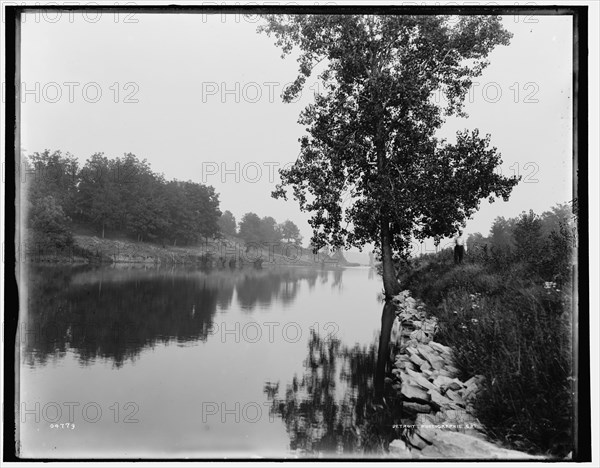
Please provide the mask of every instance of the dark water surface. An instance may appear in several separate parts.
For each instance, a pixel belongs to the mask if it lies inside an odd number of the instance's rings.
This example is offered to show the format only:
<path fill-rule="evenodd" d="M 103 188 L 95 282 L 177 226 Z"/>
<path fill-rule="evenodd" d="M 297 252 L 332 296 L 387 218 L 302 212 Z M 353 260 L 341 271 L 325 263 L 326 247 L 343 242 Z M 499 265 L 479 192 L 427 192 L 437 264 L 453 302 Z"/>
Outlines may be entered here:
<path fill-rule="evenodd" d="M 382 288 L 380 278 L 367 268 L 325 270 L 302 268 L 229 269 L 206 271 L 168 268 L 82 267 L 29 266 L 23 282 L 22 300 L 28 310 L 20 325 L 20 438 L 23 457 L 147 457 L 166 458 L 277 457 L 353 455 L 364 448 L 364 427 L 372 392 L 375 344 L 380 324 L 381 304 L 377 297 Z"/>

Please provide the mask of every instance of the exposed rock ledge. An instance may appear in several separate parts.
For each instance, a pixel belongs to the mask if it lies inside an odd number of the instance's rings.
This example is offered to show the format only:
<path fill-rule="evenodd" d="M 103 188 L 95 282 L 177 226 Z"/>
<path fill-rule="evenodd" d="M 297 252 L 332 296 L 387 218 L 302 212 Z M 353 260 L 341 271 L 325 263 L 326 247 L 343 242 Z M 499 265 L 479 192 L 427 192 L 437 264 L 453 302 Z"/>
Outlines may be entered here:
<path fill-rule="evenodd" d="M 472 403 L 478 392 L 484 376 L 475 376 L 464 382 L 455 377 L 459 372 L 453 364 L 452 349 L 433 340 L 437 327 L 436 317 L 427 318 L 423 304 L 410 297 L 409 291 L 404 291 L 393 299 L 397 307 L 397 313 L 392 334 L 392 345 L 395 350 L 395 360 L 393 386 L 400 394 L 403 401 L 403 411 L 415 423 L 403 425 L 405 440 L 397 439 L 390 443 L 390 454 L 402 458 L 430 458 L 441 459 L 454 458 L 487 459 L 541 459 L 526 453 L 503 448 L 487 440 L 480 423 L 475 416 Z"/>

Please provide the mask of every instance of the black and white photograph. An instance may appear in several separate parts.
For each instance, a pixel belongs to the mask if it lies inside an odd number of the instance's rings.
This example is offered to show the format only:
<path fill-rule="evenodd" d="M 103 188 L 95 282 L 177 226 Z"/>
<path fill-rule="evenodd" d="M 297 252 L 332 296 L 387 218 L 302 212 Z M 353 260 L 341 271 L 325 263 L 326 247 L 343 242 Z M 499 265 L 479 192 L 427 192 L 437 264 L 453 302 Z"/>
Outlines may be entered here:
<path fill-rule="evenodd" d="M 591 466 L 598 461 L 598 54 L 599 4 L 592 2 L 363 2 L 8 2 L 2 1 L 3 255 L 3 462 L 8 466 L 79 466 L 100 462 L 128 466 L 146 462 L 223 466 L 228 463 L 406 464 L 510 462 L 523 467 L 558 461 L 563 466 Z"/>

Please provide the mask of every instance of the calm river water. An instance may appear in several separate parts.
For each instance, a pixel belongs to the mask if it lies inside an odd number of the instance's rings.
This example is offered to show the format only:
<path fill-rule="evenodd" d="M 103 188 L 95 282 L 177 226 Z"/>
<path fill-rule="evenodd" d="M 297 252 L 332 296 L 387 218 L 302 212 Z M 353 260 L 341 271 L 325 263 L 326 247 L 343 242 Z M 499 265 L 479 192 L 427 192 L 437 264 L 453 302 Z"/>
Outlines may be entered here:
<path fill-rule="evenodd" d="M 367 268 L 325 270 L 302 268 L 229 269 L 206 271 L 177 268 L 78 267 L 30 266 L 25 280 L 27 312 L 20 326 L 20 437 L 22 457 L 162 458 L 283 457 L 319 457 L 354 455 L 360 448 L 360 433 L 368 414 L 373 384 L 374 349 L 380 325 L 381 303 L 377 297 L 382 288 L 380 277 Z"/>

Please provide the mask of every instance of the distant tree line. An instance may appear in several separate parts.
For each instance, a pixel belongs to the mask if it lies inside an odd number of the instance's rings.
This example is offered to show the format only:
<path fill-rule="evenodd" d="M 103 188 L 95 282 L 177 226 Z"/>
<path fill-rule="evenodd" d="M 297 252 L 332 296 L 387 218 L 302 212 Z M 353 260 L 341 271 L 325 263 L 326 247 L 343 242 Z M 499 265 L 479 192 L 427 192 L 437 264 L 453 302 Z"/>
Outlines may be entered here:
<path fill-rule="evenodd" d="M 220 233 L 219 222 L 221 215 L 218 196 L 213 187 L 189 181 L 167 180 L 160 174 L 153 171 L 146 160 L 141 160 L 131 153 L 111 159 L 100 153 L 93 154 L 81 168 L 76 158 L 69 154 L 64 155 L 59 151 L 47 151 L 32 154 L 25 162 L 26 195 L 28 206 L 27 226 L 32 230 L 33 242 L 44 247 L 66 247 L 73 243 L 73 225 L 90 230 L 103 237 L 108 233 L 114 233 L 138 240 L 160 242 L 176 245 L 193 244 L 203 239 L 216 236 Z"/>
<path fill-rule="evenodd" d="M 236 219 L 230 211 L 226 210 L 222 215 L 219 221 L 219 226 L 223 234 L 240 238 L 247 243 L 264 243 L 283 242 L 300 245 L 303 239 L 301 235 L 298 226 L 289 219 L 279 224 L 272 216 L 267 216 L 260 218 L 256 213 L 250 212 L 243 215 L 239 224 L 239 229 L 237 229 Z"/>
<path fill-rule="evenodd" d="M 32 232 L 31 241 L 43 248 L 63 248 L 73 245 L 73 229 L 92 232 L 99 236 L 114 235 L 125 236 L 138 241 L 160 242 L 171 245 L 194 245 L 206 239 L 225 236 L 238 237 L 247 243 L 285 242 L 300 245 L 302 238 L 298 227 L 289 219 L 279 225 L 271 216 L 261 218 L 254 213 L 245 213 L 238 226 L 231 211 L 220 212 L 219 198 L 213 187 L 190 181 L 167 180 L 160 174 L 153 171 L 146 160 L 142 160 L 130 153 L 111 159 L 100 153 L 93 154 L 82 167 L 73 155 L 47 151 L 29 156 L 25 161 L 25 170 L 22 176 L 26 183 L 27 226 Z"/>
<path fill-rule="evenodd" d="M 576 236 L 575 230 L 576 226 L 573 209 L 569 204 L 558 204 L 540 215 L 531 210 L 513 218 L 497 217 L 492 225 L 488 236 L 484 237 L 481 233 L 470 234 L 467 239 L 467 247 L 471 255 L 484 256 L 497 263 L 499 267 L 507 266 L 516 262 L 526 266 L 530 273 L 537 274 L 547 280 L 562 280 L 570 276 L 571 255 Z"/>

